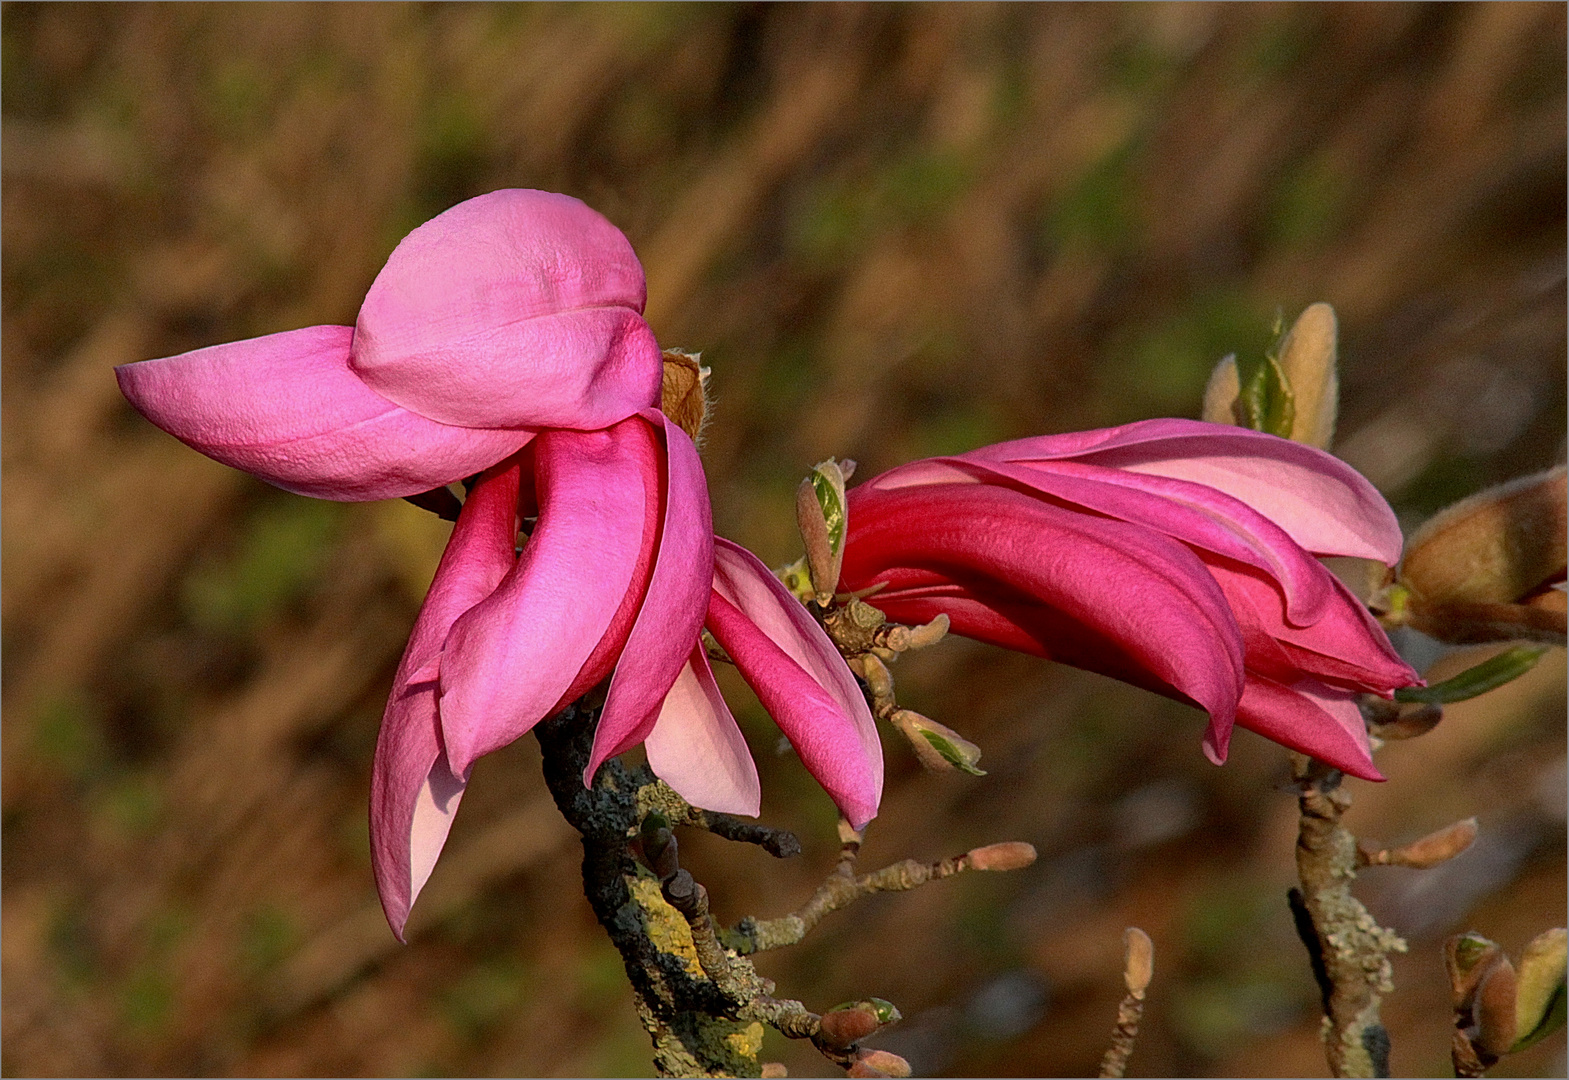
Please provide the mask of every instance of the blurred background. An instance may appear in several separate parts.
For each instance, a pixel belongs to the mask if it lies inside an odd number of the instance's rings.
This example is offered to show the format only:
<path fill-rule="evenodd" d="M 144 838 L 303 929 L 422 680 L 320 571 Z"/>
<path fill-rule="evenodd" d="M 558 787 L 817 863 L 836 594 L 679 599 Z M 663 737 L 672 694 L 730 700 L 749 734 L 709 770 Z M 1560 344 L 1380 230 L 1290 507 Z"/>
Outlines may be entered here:
<path fill-rule="evenodd" d="M 1224 353 L 1262 351 L 1276 316 L 1327 299 L 1340 313 L 1344 394 L 1337 450 L 1386 492 L 1408 526 L 1476 488 L 1563 461 L 1565 432 L 1565 9 L 1563 5 L 624 6 L 9 4 L 3 8 L 3 1011 L 0 1065 L 7 1075 L 638 1075 L 651 1061 L 619 963 L 579 893 L 577 844 L 546 796 L 532 738 L 484 760 L 403 948 L 385 927 L 371 882 L 365 821 L 370 754 L 393 669 L 449 527 L 405 502 L 341 506 L 287 495 L 199 456 L 139 419 L 116 392 L 112 365 L 313 323 L 353 323 L 362 294 L 401 235 L 457 201 L 502 186 L 542 187 L 584 198 L 627 232 L 648 270 L 650 321 L 663 344 L 702 351 L 719 404 L 704 449 L 718 529 L 777 565 L 794 558 L 793 486 L 826 455 L 858 458 L 865 476 L 911 458 L 1027 435 L 1196 413 L 1207 373 Z M 1119 1001 L 1123 926 L 1153 935 L 1157 965 L 1133 1075 L 1322 1075 L 1317 994 L 1286 909 L 1296 817 L 1284 750 L 1241 732 L 1223 769 L 1202 759 L 1200 713 L 1108 680 L 954 639 L 897 666 L 902 701 L 957 728 L 985 748 L 985 779 L 927 775 L 894 740 L 867 866 L 1020 838 L 1042 853 L 1028 871 L 967 877 L 861 903 L 760 967 L 814 1009 L 871 993 L 894 1000 L 908 1019 L 881 1040 L 927 1074 L 1093 1074 Z M 1511 950 L 1566 917 L 1564 654 L 1555 650 L 1527 679 L 1450 710 L 1434 734 L 1381 751 L 1387 785 L 1355 784 L 1352 830 L 1390 845 L 1475 813 L 1483 831 L 1474 849 L 1438 870 L 1368 869 L 1357 890 L 1410 943 L 1386 1006 L 1396 1075 L 1446 1075 L 1449 1022 L 1442 938 L 1473 927 Z M 793 862 L 683 834 L 683 853 L 728 921 L 797 907 L 834 860 L 833 811 L 738 679 L 725 685 L 764 771 L 764 821 L 799 830 L 807 851 Z M 1514 1075 L 1565 1075 L 1563 1033 L 1503 1067 Z M 764 1054 L 801 1075 L 829 1075 L 827 1062 L 770 1032 Z"/>

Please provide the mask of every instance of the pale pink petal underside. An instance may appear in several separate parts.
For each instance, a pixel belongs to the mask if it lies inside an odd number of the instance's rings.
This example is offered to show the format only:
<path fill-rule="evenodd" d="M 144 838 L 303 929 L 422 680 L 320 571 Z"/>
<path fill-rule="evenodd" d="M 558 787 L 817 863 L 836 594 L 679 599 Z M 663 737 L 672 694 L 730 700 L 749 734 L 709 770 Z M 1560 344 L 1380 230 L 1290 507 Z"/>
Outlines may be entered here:
<path fill-rule="evenodd" d="M 666 450 L 665 504 L 656 561 L 646 594 L 615 669 L 583 779 L 589 785 L 602 762 L 643 741 L 660 714 L 661 705 L 699 637 L 712 581 L 713 535 L 706 479 L 695 447 L 686 433 L 655 410 L 644 419 L 662 426 Z"/>
<path fill-rule="evenodd" d="M 463 791 L 463 783 L 450 770 L 441 742 L 433 667 L 453 622 L 492 592 L 512 565 L 520 468 L 515 461 L 490 470 L 478 481 L 463 507 L 399 665 L 381 727 L 373 763 L 370 824 L 373 866 L 384 913 L 401 941 L 409 911 L 428 878 L 446 838 Z"/>
<path fill-rule="evenodd" d="M 319 498 L 354 501 L 399 497 L 424 491 L 474 474 L 517 451 L 532 438 L 532 432 L 452 427 L 413 413 L 370 390 L 348 366 L 353 329 L 339 326 L 316 326 L 121 366 L 115 370 L 122 392 L 150 421 L 202 453 L 292 492 Z"/>
<path fill-rule="evenodd" d="M 760 782 L 750 751 L 715 682 L 701 642 L 693 645 L 688 659 L 668 693 L 644 744 L 650 768 L 690 804 L 708 810 L 751 816 L 760 813 Z"/>
<path fill-rule="evenodd" d="M 1345 555 L 1380 560 L 1392 566 L 1399 558 L 1403 538 L 1391 509 L 1369 482 L 1344 462 L 1317 448 L 1242 428 L 1182 419 L 1160 419 L 1098 431 L 1023 439 L 988 447 L 963 456 L 980 459 L 1014 461 L 1067 459 L 1203 484 L 1234 497 L 1276 523 L 1302 547 L 1317 555 Z"/>

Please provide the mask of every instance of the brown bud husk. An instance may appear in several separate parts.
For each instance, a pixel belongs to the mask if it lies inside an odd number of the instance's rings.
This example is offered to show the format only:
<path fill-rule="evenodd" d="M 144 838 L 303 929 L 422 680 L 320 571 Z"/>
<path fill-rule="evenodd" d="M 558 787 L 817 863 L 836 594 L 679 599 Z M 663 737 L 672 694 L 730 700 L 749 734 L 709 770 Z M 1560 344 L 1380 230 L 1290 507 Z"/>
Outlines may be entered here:
<path fill-rule="evenodd" d="M 874 1010 L 866 1005 L 855 1005 L 848 1008 L 837 1009 L 826 1013 L 820 1018 L 819 1040 L 831 1048 L 845 1049 L 876 1031 L 882 1025 Z"/>
<path fill-rule="evenodd" d="M 1295 409 L 1290 438 L 1327 450 L 1333 438 L 1338 407 L 1337 322 L 1333 307 L 1320 301 L 1304 310 L 1281 343 L 1279 362 L 1292 390 Z"/>
<path fill-rule="evenodd" d="M 971 850 L 965 857 L 971 869 L 981 871 L 1009 871 L 1023 868 L 1035 863 L 1038 853 L 1032 844 L 1015 841 L 997 843 Z"/>
<path fill-rule="evenodd" d="M 766 1080 L 780 1080 L 789 1076 L 787 1068 L 782 1062 L 763 1062 L 761 1066 L 760 1076 Z"/>
<path fill-rule="evenodd" d="M 906 1078 L 910 1076 L 912 1071 L 908 1062 L 898 1055 L 882 1050 L 861 1050 L 847 1072 L 848 1077 L 883 1077 Z"/>
<path fill-rule="evenodd" d="M 934 771 L 947 771 L 953 768 L 977 776 L 986 774 L 977 765 L 982 753 L 979 747 L 943 724 L 910 710 L 899 709 L 888 718 L 908 739 L 922 764 Z"/>
<path fill-rule="evenodd" d="M 1125 985 L 1128 993 L 1136 997 L 1143 997 L 1153 976 L 1153 944 L 1146 932 L 1136 926 L 1125 929 Z"/>
<path fill-rule="evenodd" d="M 1443 718 L 1443 707 L 1437 704 L 1421 703 L 1396 710 L 1389 720 L 1374 720 L 1372 733 L 1387 741 L 1397 741 L 1421 736 L 1433 730 Z"/>
<path fill-rule="evenodd" d="M 1468 1010 L 1475 992 L 1482 979 L 1505 957 L 1497 944 L 1474 932 L 1467 932 L 1447 939 L 1444 946 L 1446 966 L 1451 984 L 1453 1006 L 1458 1011 Z"/>
<path fill-rule="evenodd" d="M 1517 981 L 1515 969 L 1506 957 L 1500 957 L 1478 983 L 1471 1010 L 1475 1033 L 1471 1039 L 1482 1052 L 1497 1056 L 1507 1053 L 1516 1040 L 1516 997 Z"/>
<path fill-rule="evenodd" d="M 1234 354 L 1228 355 L 1218 362 L 1212 372 L 1205 389 L 1201 417 L 1208 422 L 1235 426 L 1240 423 L 1234 411 L 1240 394 L 1240 378 Z"/>
<path fill-rule="evenodd" d="M 710 371 L 700 365 L 700 355 L 672 349 L 662 351 L 663 367 L 661 401 L 661 410 L 696 443 L 700 442 L 709 413 L 707 382 Z"/>
<path fill-rule="evenodd" d="M 1564 465 L 1481 492 L 1446 508 L 1411 535 L 1396 580 L 1411 594 L 1407 603 L 1411 625 L 1448 643 L 1475 643 L 1492 640 L 1534 640 L 1564 644 L 1566 623 L 1566 600 L 1551 586 L 1564 580 L 1569 560 L 1569 488 Z"/>

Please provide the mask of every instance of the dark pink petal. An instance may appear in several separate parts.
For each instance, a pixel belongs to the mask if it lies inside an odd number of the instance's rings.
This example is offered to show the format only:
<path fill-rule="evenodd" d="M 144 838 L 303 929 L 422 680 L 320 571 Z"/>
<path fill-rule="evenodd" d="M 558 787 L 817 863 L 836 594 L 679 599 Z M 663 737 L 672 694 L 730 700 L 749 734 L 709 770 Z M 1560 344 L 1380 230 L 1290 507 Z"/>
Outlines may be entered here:
<path fill-rule="evenodd" d="M 756 768 L 744 738 L 727 707 L 712 674 L 701 641 L 694 642 L 687 662 L 668 692 L 644 744 L 650 769 L 688 802 L 702 809 L 756 817 L 760 811 L 760 785 Z"/>
<path fill-rule="evenodd" d="M 894 469 L 864 486 L 868 490 L 884 491 L 939 482 L 1003 482 L 1039 493 L 1083 509 L 1153 529 L 1182 542 L 1259 568 L 1274 578 L 1285 596 L 1291 619 L 1299 625 L 1316 619 L 1331 596 L 1324 568 L 1279 527 L 1238 500 L 1204 485 L 1065 460 L 1012 462 L 962 458 L 935 458 Z M 857 488 L 851 494 L 851 516 L 855 514 Z"/>
<path fill-rule="evenodd" d="M 354 501 L 398 497 L 423 491 L 469 476 L 509 456 L 529 441 L 533 433 L 446 426 L 409 411 L 369 390 L 349 367 L 351 327 L 317 326 L 201 349 L 176 356 L 121 366 L 115 370 L 123 394 L 152 422 L 200 452 L 292 492 L 327 499 Z"/>
<path fill-rule="evenodd" d="M 1400 556 L 1402 537 L 1392 511 L 1370 483 L 1340 460 L 1311 446 L 1236 427 L 1179 419 L 1149 420 L 1099 431 L 1023 439 L 987 447 L 962 456 L 977 460 L 1021 462 L 1066 459 L 1206 485 L 1235 498 L 1277 524 L 1301 546 L 1316 555 L 1346 555 L 1374 559 L 1393 565 Z"/>
<path fill-rule="evenodd" d="M 394 932 L 401 941 L 410 908 L 427 880 L 448 833 L 465 785 L 449 769 L 440 735 L 434 667 L 452 623 L 491 593 L 513 564 L 520 468 L 516 460 L 491 469 L 480 479 L 466 500 L 400 662 L 377 742 L 372 773 L 370 825 L 373 865 L 383 909 Z"/>
<path fill-rule="evenodd" d="M 621 651 L 596 731 L 592 754 L 583 778 L 588 785 L 603 761 L 643 741 L 654 726 L 668 692 L 685 665 L 701 629 L 712 581 L 713 535 L 706 480 L 696 448 L 685 432 L 658 412 L 651 410 L 647 420 L 662 424 L 666 450 L 663 514 L 656 561 L 640 610 Z"/>
<path fill-rule="evenodd" d="M 1419 676 L 1400 658 L 1364 605 L 1324 568 L 1331 602 L 1325 605 L 1320 619 L 1304 627 L 1286 622 L 1278 592 L 1249 569 L 1209 555 L 1204 560 L 1225 593 L 1243 631 L 1249 669 L 1289 684 L 1306 675 L 1347 689 L 1388 695 L 1395 688 L 1420 683 Z"/>
<path fill-rule="evenodd" d="M 715 537 L 714 576 L 707 625 L 797 751 L 804 764 L 857 829 L 877 813 L 883 778 L 882 749 L 866 701 L 839 652 L 806 610 L 756 557 L 734 543 Z"/>
<path fill-rule="evenodd" d="M 399 244 L 367 294 L 357 324 L 352 366 L 372 389 L 411 410 L 445 423 L 474 427 L 553 427 L 596 429 L 617 422 L 658 401 L 662 368 L 660 350 L 641 315 L 645 294 L 643 272 L 627 239 L 606 219 L 576 199 L 552 193 L 515 189 L 494 192 L 463 202 L 417 228 Z"/>
<path fill-rule="evenodd" d="M 1191 550 L 1157 532 L 1127 523 L 1074 512 L 1009 487 L 956 484 L 868 492 L 852 505 L 852 536 L 846 547 L 841 589 L 858 591 L 878 583 L 889 570 L 923 570 L 957 582 L 977 596 L 1038 605 L 1038 625 L 1046 650 L 1097 671 L 1098 656 L 1110 658 L 1125 679 L 1130 666 L 1207 708 L 1218 730 L 1228 730 L 1243 680 L 1243 648 L 1237 626 L 1216 582 Z M 875 592 L 867 601 L 881 607 L 888 599 Z M 1076 627 L 1091 628 L 1094 634 L 1081 637 Z"/>
<path fill-rule="evenodd" d="M 1365 724 L 1352 692 L 1335 689 L 1311 679 L 1303 679 L 1289 686 L 1250 672 L 1237 715 L 1238 724 L 1276 742 L 1309 755 L 1351 775 L 1370 780 L 1385 779 L 1372 762 Z M 1223 762 L 1224 752 L 1211 758 Z"/>
<path fill-rule="evenodd" d="M 442 656 L 440 709 L 444 741 L 454 772 L 465 777 L 476 758 L 509 744 L 554 710 L 600 642 L 631 587 L 643 544 L 648 474 L 654 469 L 645 421 L 638 418 L 601 432 L 546 431 L 535 442 L 539 519 L 516 564 L 492 594 L 457 620 L 448 636 Z"/>

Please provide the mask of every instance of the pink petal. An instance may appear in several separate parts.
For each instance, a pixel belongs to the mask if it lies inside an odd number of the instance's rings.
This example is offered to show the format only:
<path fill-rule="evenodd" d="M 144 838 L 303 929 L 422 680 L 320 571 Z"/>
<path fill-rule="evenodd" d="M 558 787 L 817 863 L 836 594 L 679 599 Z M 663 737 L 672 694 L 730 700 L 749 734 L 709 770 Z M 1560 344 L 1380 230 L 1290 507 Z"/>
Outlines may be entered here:
<path fill-rule="evenodd" d="M 358 319 L 352 365 L 368 385 L 387 398 L 435 420 L 472 427 L 556 427 L 595 429 L 617 422 L 658 401 L 663 367 L 659 348 L 641 315 L 645 294 L 643 272 L 627 239 L 607 220 L 576 199 L 552 193 L 515 189 L 494 192 L 463 202 L 417 228 L 399 244 L 367 294 Z"/>
<path fill-rule="evenodd" d="M 408 411 L 367 388 L 349 367 L 350 327 L 315 326 L 118 367 L 115 372 L 123 393 L 150 421 L 200 452 L 292 492 L 320 498 L 353 501 L 398 497 L 423 491 L 469 476 L 514 453 L 531 439 L 531 432 L 451 427 Z"/>
<path fill-rule="evenodd" d="M 1219 731 L 1228 730 L 1243 681 L 1243 649 L 1236 623 L 1216 582 L 1190 549 L 1153 530 L 1064 509 L 1019 491 L 993 486 L 953 484 L 869 492 L 852 506 L 852 537 L 846 547 L 841 589 L 862 590 L 884 579 L 885 572 L 902 569 L 925 571 L 960 584 L 980 599 L 1005 598 L 1038 606 L 1030 628 L 1043 635 L 1045 649 L 1078 665 L 1104 671 L 1128 678 L 1130 666 L 1206 707 Z M 876 592 L 867 601 L 881 607 L 893 599 Z"/>
<path fill-rule="evenodd" d="M 631 588 L 644 538 L 645 506 L 651 496 L 648 428 L 643 420 L 635 419 L 601 432 L 546 431 L 536 441 L 536 485 L 540 509 L 538 522 L 515 566 L 490 596 L 456 621 L 446 641 L 441 664 L 441 720 L 445 745 L 454 771 L 464 777 L 477 758 L 515 740 L 555 709 L 603 637 Z"/>
<path fill-rule="evenodd" d="M 805 609 L 756 557 L 732 542 L 715 537 L 713 590 L 706 623 L 765 707 L 795 747 L 803 763 L 858 829 L 876 815 L 882 787 L 883 771 L 881 745 L 865 699 L 837 649 Z"/>
<path fill-rule="evenodd" d="M 1206 485 L 1234 497 L 1277 524 L 1301 546 L 1316 555 L 1346 555 L 1380 560 L 1391 566 L 1399 559 L 1402 542 L 1399 526 L 1387 504 L 1367 480 L 1340 460 L 1313 447 L 1242 428 L 1181 419 L 1149 420 L 1098 431 L 1023 439 L 987 447 L 962 456 L 975 460 L 1021 462 L 1066 459 Z"/>
<path fill-rule="evenodd" d="M 1323 568 L 1279 527 L 1238 500 L 1204 485 L 1065 460 L 1010 462 L 961 457 L 931 459 L 898 468 L 851 492 L 851 516 L 855 515 L 856 491 L 883 491 L 938 482 L 1007 482 L 1094 512 L 1153 529 L 1194 547 L 1220 554 L 1263 570 L 1277 581 L 1286 598 L 1290 618 L 1299 625 L 1316 619 L 1331 594 Z"/>
<path fill-rule="evenodd" d="M 1372 762 L 1365 724 L 1352 692 L 1333 688 L 1308 678 L 1287 686 L 1251 672 L 1236 716 L 1238 724 L 1276 742 L 1309 755 L 1351 775 L 1370 780 L 1385 779 Z M 1223 753 L 1211 759 L 1223 762 Z"/>
<path fill-rule="evenodd" d="M 643 741 L 655 724 L 666 696 L 685 664 L 701 629 L 712 581 L 713 535 L 706 480 L 695 446 L 683 430 L 652 409 L 647 419 L 661 423 L 666 445 L 666 468 L 664 510 L 656 563 L 639 611 L 618 661 L 596 732 L 592 755 L 583 777 L 589 785 L 602 762 Z"/>
<path fill-rule="evenodd" d="M 399 666 L 382 723 L 373 764 L 370 824 L 373 865 L 384 912 L 395 934 L 402 940 L 408 912 L 429 876 L 448 833 L 465 785 L 449 769 L 440 735 L 434 674 L 424 675 L 436 660 L 453 622 L 491 593 L 512 566 L 520 467 L 516 460 L 488 471 L 474 487 L 462 509 Z"/>
<path fill-rule="evenodd" d="M 749 748 L 728 709 L 714 679 L 701 641 L 694 643 L 687 662 L 667 694 L 655 722 L 644 743 L 650 768 L 690 804 L 708 810 L 756 817 L 760 811 L 760 782 Z"/>
<path fill-rule="evenodd" d="M 1395 652 L 1384 633 L 1363 604 L 1324 568 L 1331 602 L 1325 605 L 1320 619 L 1307 626 L 1293 626 L 1285 620 L 1278 592 L 1249 569 L 1209 555 L 1205 562 L 1227 596 L 1244 634 L 1248 669 L 1289 684 L 1306 675 L 1347 689 L 1388 695 L 1395 688 L 1420 683 L 1419 677 Z"/>

